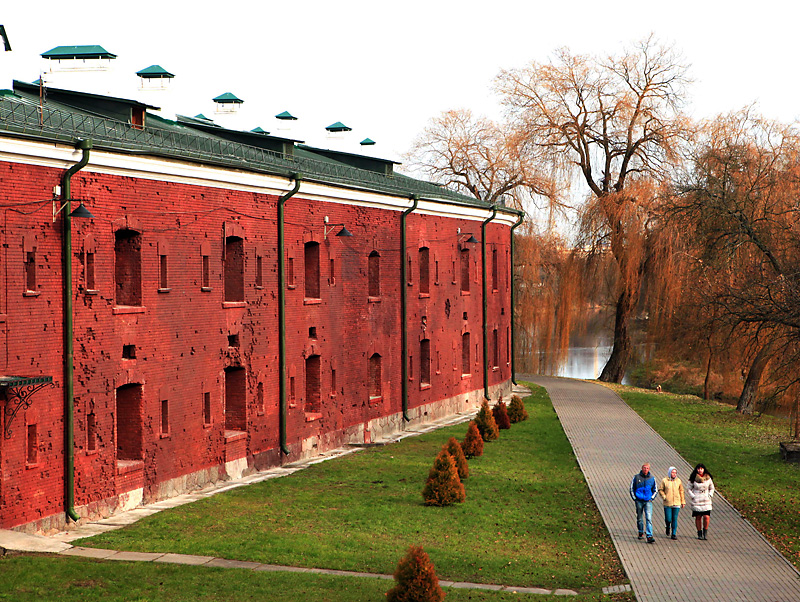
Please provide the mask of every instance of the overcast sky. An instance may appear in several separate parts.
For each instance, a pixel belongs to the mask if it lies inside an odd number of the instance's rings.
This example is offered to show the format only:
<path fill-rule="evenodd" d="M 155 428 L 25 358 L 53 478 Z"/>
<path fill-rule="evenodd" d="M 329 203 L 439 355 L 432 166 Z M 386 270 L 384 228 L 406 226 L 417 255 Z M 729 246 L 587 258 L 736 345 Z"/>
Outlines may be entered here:
<path fill-rule="evenodd" d="M 800 7 L 787 1 L 675 0 L 668 3 L 583 0 L 561 3 L 508 0 L 475 1 L 407 0 L 403 2 L 294 0 L 271 1 L 124 3 L 86 1 L 71 5 L 51 0 L 6 3 L 0 10 L 0 23 L 5 25 L 14 51 L 0 54 L 0 87 L 10 87 L 11 78 L 34 81 L 45 63 L 38 55 L 56 46 L 97 44 L 118 55 L 116 70 L 129 74 L 133 91 L 138 80 L 133 73 L 155 63 L 174 73 L 180 113 L 213 117 L 211 98 L 229 90 L 245 101 L 247 129 L 258 126 L 277 134 L 274 115 L 285 110 L 300 118 L 298 131 L 310 144 L 325 145 L 324 127 L 339 120 L 351 128 L 353 141 L 368 137 L 376 141 L 375 154 L 398 159 L 430 118 L 445 110 L 464 107 L 497 118 L 501 113 L 491 85 L 499 70 L 547 60 L 555 49 L 567 45 L 573 52 L 611 54 L 652 32 L 663 41 L 673 43 L 691 65 L 691 114 L 704 118 L 755 102 L 766 116 L 790 122 L 800 115 L 800 79 L 798 73 Z"/>

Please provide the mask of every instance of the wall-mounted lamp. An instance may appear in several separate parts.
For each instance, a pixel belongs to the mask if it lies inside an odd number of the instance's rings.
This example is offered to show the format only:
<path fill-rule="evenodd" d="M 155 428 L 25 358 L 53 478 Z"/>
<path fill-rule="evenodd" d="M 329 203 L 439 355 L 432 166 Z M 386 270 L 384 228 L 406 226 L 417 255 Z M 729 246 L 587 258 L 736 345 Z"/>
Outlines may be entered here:
<path fill-rule="evenodd" d="M 353 235 L 346 227 L 343 223 L 339 224 L 334 224 L 328 225 L 329 218 L 325 215 L 324 222 L 324 238 L 327 239 L 327 235 L 331 233 L 336 228 L 341 226 L 341 230 L 335 236 L 344 237 L 352 237 Z"/>
<path fill-rule="evenodd" d="M 87 218 L 92 219 L 95 217 L 84 204 L 81 200 L 79 206 L 70 213 L 69 212 L 70 217 Z M 59 202 L 59 199 L 53 199 L 53 222 L 55 222 L 57 214 L 63 210 L 66 207 L 67 203 L 78 199 L 67 199 L 60 207 L 56 208 Z"/>
<path fill-rule="evenodd" d="M 457 233 L 459 237 L 460 238 L 462 234 L 465 236 L 469 235 L 469 238 L 461 242 L 472 243 L 476 243 L 480 242 L 476 239 L 472 233 L 463 233 L 460 227 L 457 228 Z"/>

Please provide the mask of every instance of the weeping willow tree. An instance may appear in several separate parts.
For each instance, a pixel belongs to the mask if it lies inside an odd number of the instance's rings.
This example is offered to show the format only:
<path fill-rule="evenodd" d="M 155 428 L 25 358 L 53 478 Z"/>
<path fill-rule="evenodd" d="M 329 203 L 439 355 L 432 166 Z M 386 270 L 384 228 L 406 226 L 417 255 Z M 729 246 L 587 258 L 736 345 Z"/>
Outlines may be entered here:
<path fill-rule="evenodd" d="M 743 413 L 753 413 L 763 378 L 767 386 L 761 400 L 769 402 L 784 398 L 794 402 L 800 378 L 800 220 L 800 132 L 796 125 L 788 125 L 763 118 L 750 108 L 722 116 L 705 124 L 693 153 L 689 168 L 676 179 L 676 192 L 667 214 L 687 236 L 697 256 L 696 281 L 701 283 L 699 301 L 703 306 L 703 313 L 716 315 L 744 345 L 742 359 L 748 362 L 738 408 Z"/>
<path fill-rule="evenodd" d="M 616 263 L 615 316 L 612 353 L 600 376 L 600 380 L 621 382 L 632 353 L 630 324 L 638 307 L 643 283 L 661 266 L 654 260 L 659 254 L 659 240 L 650 237 L 664 230 L 654 223 L 652 184 L 664 181 L 688 128 L 680 109 L 685 95 L 686 68 L 672 49 L 660 45 L 651 38 L 618 56 L 604 57 L 574 55 L 567 49 L 560 50 L 552 61 L 545 63 L 534 62 L 523 68 L 501 72 L 495 84 L 516 130 L 525 134 L 528 148 L 537 148 L 563 176 L 561 182 L 565 187 L 577 179 L 588 188 L 589 196 L 582 220 L 582 242 L 596 252 L 609 252 Z"/>

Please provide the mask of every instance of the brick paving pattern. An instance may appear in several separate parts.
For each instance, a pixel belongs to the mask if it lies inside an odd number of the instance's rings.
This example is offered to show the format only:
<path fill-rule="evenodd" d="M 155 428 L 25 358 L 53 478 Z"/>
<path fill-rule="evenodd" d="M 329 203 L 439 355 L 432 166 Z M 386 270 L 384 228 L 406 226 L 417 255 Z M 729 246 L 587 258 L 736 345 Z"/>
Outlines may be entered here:
<path fill-rule="evenodd" d="M 544 386 L 548 392 L 629 578 L 638 601 L 726 601 L 800 602 L 800 573 L 763 538 L 722 496 L 726 483 L 717 483 L 708 541 L 699 541 L 688 504 L 679 514 L 678 541 L 673 541 L 664 535 L 663 507 L 659 497 L 654 500 L 653 525 L 655 545 L 637 539 L 635 507 L 628 493 L 631 479 L 645 461 L 651 463 L 651 473 L 660 481 L 670 466 L 676 466 L 681 478 L 686 484 L 692 468 L 683 458 L 612 391 L 598 384 L 561 378 L 532 376 L 523 378 Z"/>

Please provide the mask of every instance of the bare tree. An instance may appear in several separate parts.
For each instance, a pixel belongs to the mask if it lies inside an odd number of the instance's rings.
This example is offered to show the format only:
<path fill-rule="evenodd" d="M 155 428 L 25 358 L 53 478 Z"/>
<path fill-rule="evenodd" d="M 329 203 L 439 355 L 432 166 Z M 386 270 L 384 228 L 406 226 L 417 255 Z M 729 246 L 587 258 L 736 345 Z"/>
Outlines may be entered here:
<path fill-rule="evenodd" d="M 615 258 L 619 274 L 616 295 L 616 310 L 613 351 L 599 378 L 606 381 L 621 381 L 631 355 L 631 340 L 628 326 L 638 302 L 639 290 L 647 268 L 658 268 L 645 249 L 650 230 L 652 196 L 640 197 L 653 183 L 663 181 L 679 144 L 687 130 L 687 122 L 680 113 L 687 83 L 686 68 L 674 51 L 649 38 L 619 56 L 604 58 L 574 55 L 564 48 L 548 63 L 533 62 L 525 68 L 501 72 L 495 84 L 518 130 L 524 132 L 528 147 L 545 152 L 566 184 L 576 176 L 588 186 L 590 219 L 584 220 L 596 246 L 607 245 Z"/>
<path fill-rule="evenodd" d="M 495 204 L 502 199 L 511 199 L 516 208 L 523 209 L 526 200 L 541 197 L 550 200 L 556 200 L 556 189 L 549 175 L 542 172 L 542 162 L 534 149 L 527 148 L 528 140 L 509 127 L 502 127 L 487 118 L 474 116 L 468 109 L 446 111 L 432 120 L 417 138 L 407 156 L 412 166 L 419 168 L 432 180 L 488 203 Z"/>

